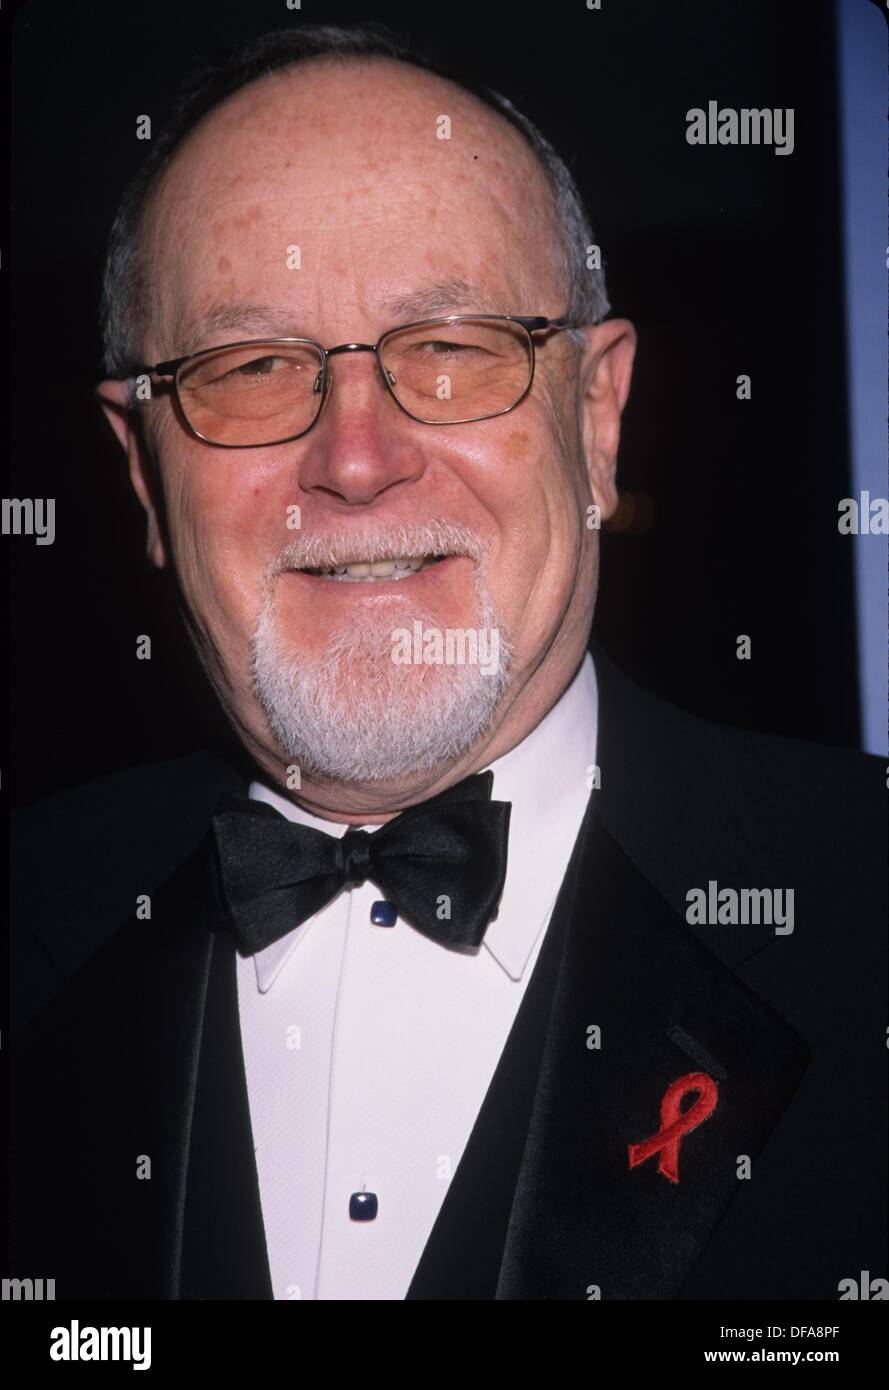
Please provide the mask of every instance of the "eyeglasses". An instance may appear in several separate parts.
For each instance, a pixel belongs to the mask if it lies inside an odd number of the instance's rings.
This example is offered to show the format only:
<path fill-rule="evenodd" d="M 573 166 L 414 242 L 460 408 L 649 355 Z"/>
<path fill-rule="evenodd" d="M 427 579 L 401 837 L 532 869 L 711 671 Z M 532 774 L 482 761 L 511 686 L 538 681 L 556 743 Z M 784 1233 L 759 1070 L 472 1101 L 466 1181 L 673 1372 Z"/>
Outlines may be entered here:
<path fill-rule="evenodd" d="M 403 412 L 420 423 L 438 425 L 469 423 L 498 416 L 515 408 L 530 392 L 535 370 L 535 332 L 574 328 L 569 319 L 486 314 L 449 316 L 401 326 L 385 332 L 376 344 L 348 343 L 329 348 L 306 338 L 260 339 L 224 345 L 138 369 L 163 377 L 171 377 L 181 414 L 191 433 L 207 443 L 228 448 L 262 447 L 285 443 L 304 436 L 316 423 L 332 388 L 331 357 L 346 352 L 374 352 L 386 389 Z"/>

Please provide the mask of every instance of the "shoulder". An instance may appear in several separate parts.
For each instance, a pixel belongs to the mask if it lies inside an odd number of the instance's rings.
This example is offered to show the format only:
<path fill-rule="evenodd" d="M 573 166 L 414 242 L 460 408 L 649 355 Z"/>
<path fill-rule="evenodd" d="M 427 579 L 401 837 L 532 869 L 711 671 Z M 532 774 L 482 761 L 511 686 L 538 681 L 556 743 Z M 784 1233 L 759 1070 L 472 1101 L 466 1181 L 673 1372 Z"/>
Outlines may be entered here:
<path fill-rule="evenodd" d="M 594 651 L 599 697 L 599 741 L 603 806 L 621 827 L 642 834 L 646 825 L 656 822 L 673 846 L 700 834 L 704 848 L 731 839 L 740 858 L 746 845 L 750 850 L 769 842 L 789 856 L 806 844 L 853 849 L 878 845 L 887 824 L 887 786 L 885 761 L 858 751 L 732 728 L 695 716 L 640 688 L 623 675 L 599 647 Z"/>
<path fill-rule="evenodd" d="M 10 843 L 11 873 L 13 1014 L 16 1028 L 28 1020 L 135 909 L 135 894 L 152 891 L 175 871 L 204 837 L 218 799 L 224 791 L 244 789 L 243 771 L 217 752 L 206 750 L 185 757 L 123 769 L 28 806 L 13 818 Z"/>
<path fill-rule="evenodd" d="M 620 673 L 603 652 L 594 651 L 599 695 L 598 759 L 602 780 L 595 807 L 604 824 L 667 900 L 684 916 L 688 891 L 714 880 L 721 886 L 794 889 L 798 911 L 810 925 L 809 942 L 859 938 L 862 950 L 872 954 L 883 934 L 874 927 L 885 920 L 887 887 L 885 849 L 889 824 L 885 761 L 859 752 L 731 728 L 696 717 L 639 688 Z"/>

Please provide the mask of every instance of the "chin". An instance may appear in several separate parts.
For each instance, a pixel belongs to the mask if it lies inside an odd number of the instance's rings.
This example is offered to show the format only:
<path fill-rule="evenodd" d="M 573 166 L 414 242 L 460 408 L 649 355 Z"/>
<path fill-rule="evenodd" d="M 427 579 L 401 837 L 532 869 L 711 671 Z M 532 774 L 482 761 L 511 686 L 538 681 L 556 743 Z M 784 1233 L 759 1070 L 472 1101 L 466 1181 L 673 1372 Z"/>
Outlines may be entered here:
<path fill-rule="evenodd" d="M 469 750 L 490 728 L 507 689 L 511 652 L 509 640 L 493 604 L 483 596 L 472 622 L 442 630 L 432 604 L 362 604 L 360 611 L 340 614 L 340 621 L 325 625 L 326 641 L 302 651 L 280 629 L 273 603 L 264 608 L 253 638 L 253 685 L 271 733 L 289 761 L 314 776 L 343 783 L 386 781 L 426 772 L 453 761 Z"/>

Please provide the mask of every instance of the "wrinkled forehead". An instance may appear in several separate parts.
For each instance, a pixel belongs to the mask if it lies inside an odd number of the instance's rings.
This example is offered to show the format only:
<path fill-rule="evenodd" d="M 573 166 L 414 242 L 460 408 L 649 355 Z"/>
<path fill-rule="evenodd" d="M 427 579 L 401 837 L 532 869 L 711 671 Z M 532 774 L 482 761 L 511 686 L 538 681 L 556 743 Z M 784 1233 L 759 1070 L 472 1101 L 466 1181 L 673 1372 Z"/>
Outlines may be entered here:
<path fill-rule="evenodd" d="M 237 93 L 198 124 L 160 179 L 146 217 L 144 246 L 154 333 L 173 352 L 192 350 L 185 342 L 209 305 L 227 300 L 274 302 L 320 332 L 325 318 L 348 315 L 371 322 L 404 296 L 445 281 L 477 287 L 486 302 L 441 309 L 444 313 L 476 308 L 512 312 L 561 312 L 556 213 L 545 173 L 525 140 L 507 121 L 452 84 L 389 59 L 347 64 L 320 62 L 270 75 Z"/>

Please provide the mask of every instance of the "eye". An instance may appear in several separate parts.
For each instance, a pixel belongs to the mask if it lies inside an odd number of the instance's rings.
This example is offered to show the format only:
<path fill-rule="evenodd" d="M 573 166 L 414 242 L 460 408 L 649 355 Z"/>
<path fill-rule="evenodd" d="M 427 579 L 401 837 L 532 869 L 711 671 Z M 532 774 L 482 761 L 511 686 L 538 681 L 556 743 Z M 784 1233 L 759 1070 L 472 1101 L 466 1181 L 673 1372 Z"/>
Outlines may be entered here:
<path fill-rule="evenodd" d="M 274 364 L 288 365 L 287 360 L 279 356 L 270 355 L 247 362 L 234 369 L 230 375 L 241 375 L 245 376 L 256 375 L 270 375 L 275 369 Z"/>
<path fill-rule="evenodd" d="M 427 350 L 434 355 L 443 355 L 449 353 L 461 353 L 480 350 L 469 344 L 462 344 L 454 343 L 443 340 L 428 340 L 419 345 L 420 351 Z"/>

